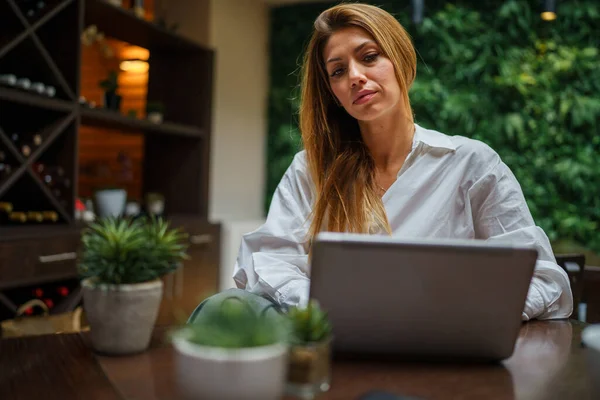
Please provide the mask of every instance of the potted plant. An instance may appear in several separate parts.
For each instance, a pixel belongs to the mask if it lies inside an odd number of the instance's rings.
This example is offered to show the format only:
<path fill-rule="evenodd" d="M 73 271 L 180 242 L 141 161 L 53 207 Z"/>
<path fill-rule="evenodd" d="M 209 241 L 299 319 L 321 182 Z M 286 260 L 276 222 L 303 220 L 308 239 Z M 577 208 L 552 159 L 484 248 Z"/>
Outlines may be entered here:
<path fill-rule="evenodd" d="M 306 307 L 293 307 L 289 309 L 287 316 L 291 323 L 292 334 L 286 390 L 288 394 L 301 398 L 313 398 L 319 393 L 329 390 L 331 378 L 331 350 L 332 328 L 327 313 L 321 309 L 316 300 L 311 300 Z"/>
<path fill-rule="evenodd" d="M 78 267 L 82 280 L 84 310 L 90 326 L 91 344 L 96 351 L 109 354 L 128 354 L 142 352 L 148 347 L 162 297 L 163 282 L 159 277 L 176 270 L 187 256 L 187 244 L 185 234 L 175 229 L 170 229 L 168 223 L 161 219 L 131 219 L 102 218 L 89 225 L 82 235 L 82 257 Z"/>
<path fill-rule="evenodd" d="M 171 336 L 176 353 L 176 376 L 179 389 L 184 398 L 197 399 L 241 400 L 279 400 L 284 395 L 288 352 L 289 329 L 286 324 L 286 320 L 277 313 L 256 313 L 245 300 L 234 297 L 226 300 L 211 310 L 203 310 L 201 317 L 194 322 L 179 329 Z"/>
<path fill-rule="evenodd" d="M 99 82 L 100 87 L 104 90 L 104 106 L 106 109 L 118 111 L 120 110 L 121 96 L 116 93 L 118 88 L 118 76 L 117 72 L 113 70 L 109 72 L 107 78 Z"/>
<path fill-rule="evenodd" d="M 154 101 L 156 102 L 148 102 L 146 106 L 146 111 L 147 119 L 151 122 L 158 124 L 163 122 L 165 107 L 163 103 Z"/>
<path fill-rule="evenodd" d="M 154 192 L 150 192 L 146 194 L 146 210 L 148 214 L 155 216 L 161 216 L 164 212 L 165 204 L 165 200 L 164 196 L 160 193 Z"/>

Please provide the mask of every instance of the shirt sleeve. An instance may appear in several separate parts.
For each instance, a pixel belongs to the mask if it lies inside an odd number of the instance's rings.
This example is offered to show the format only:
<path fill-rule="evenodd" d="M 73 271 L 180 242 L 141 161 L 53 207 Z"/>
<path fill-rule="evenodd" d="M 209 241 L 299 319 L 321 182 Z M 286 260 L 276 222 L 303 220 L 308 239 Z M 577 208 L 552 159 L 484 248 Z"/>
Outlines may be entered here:
<path fill-rule="evenodd" d="M 298 305 L 305 306 L 308 302 L 310 282 L 309 277 L 308 252 L 309 244 L 308 237 L 309 223 L 308 219 L 312 208 L 312 184 L 307 172 L 304 152 L 297 154 L 275 191 L 265 223 L 256 230 L 243 236 L 234 270 L 233 278 L 237 287 L 270 299 L 280 305 L 286 307 Z"/>
<path fill-rule="evenodd" d="M 511 241 L 526 245 L 533 245 L 538 251 L 538 258 L 530 285 L 522 318 L 523 320 L 568 318 L 572 314 L 573 308 L 573 300 L 569 280 L 565 271 L 557 264 L 549 241 L 544 231 L 535 224 L 525 200 L 521 187 L 510 169 L 502 161 L 497 158 L 494 166 L 471 186 L 468 192 L 468 198 L 473 216 L 475 235 L 479 239 Z"/>

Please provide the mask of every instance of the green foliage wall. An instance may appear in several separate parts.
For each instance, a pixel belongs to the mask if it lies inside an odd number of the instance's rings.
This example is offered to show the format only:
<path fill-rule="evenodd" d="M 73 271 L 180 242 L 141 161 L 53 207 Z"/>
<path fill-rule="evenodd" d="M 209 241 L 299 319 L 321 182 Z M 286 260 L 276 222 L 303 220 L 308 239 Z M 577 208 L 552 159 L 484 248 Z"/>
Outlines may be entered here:
<path fill-rule="evenodd" d="M 600 251 L 600 56 L 600 4 L 595 0 L 574 0 L 559 3 L 558 19 L 549 23 L 539 18 L 539 1 L 511 0 L 501 1 L 477 0 L 453 2 L 426 0 L 426 18 L 420 26 L 414 26 L 410 20 L 410 1 L 380 1 L 375 3 L 395 15 L 412 36 L 419 58 L 417 79 L 410 93 L 416 123 L 452 135 L 463 135 L 484 141 L 496 150 L 513 171 L 520 182 L 534 218 L 552 240 L 574 240 L 596 251 Z M 298 89 L 301 58 L 316 16 L 332 3 L 320 3 L 274 8 L 271 14 L 271 82 L 269 100 L 267 207 L 273 192 L 293 156 L 301 147 L 297 123 Z"/>

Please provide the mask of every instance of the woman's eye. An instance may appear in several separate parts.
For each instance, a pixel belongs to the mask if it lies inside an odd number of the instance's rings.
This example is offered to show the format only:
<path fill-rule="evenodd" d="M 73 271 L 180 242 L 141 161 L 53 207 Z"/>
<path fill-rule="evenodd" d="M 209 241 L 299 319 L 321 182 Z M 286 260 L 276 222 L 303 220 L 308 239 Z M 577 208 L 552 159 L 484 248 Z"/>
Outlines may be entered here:
<path fill-rule="evenodd" d="M 330 77 L 332 77 L 339 76 L 343 71 L 343 69 L 341 68 L 337 68 L 339 69 L 335 69 L 330 75 Z"/>
<path fill-rule="evenodd" d="M 362 59 L 366 62 L 372 62 L 376 60 L 379 54 L 377 53 L 372 53 L 368 54 Z"/>

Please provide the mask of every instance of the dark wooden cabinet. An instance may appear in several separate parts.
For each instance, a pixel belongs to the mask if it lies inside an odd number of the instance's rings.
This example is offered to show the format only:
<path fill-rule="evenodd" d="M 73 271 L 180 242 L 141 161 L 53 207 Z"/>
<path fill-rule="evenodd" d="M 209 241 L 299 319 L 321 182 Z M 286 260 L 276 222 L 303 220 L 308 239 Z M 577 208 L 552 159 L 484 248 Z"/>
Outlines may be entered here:
<path fill-rule="evenodd" d="M 183 266 L 174 273 L 164 277 L 163 299 L 156 325 L 171 325 L 184 322 L 202 300 L 218 291 L 219 284 L 220 236 L 220 225 L 203 223 L 198 221 L 181 221 L 174 218 L 173 225 L 181 227 L 189 234 L 189 259 L 183 262 Z"/>

